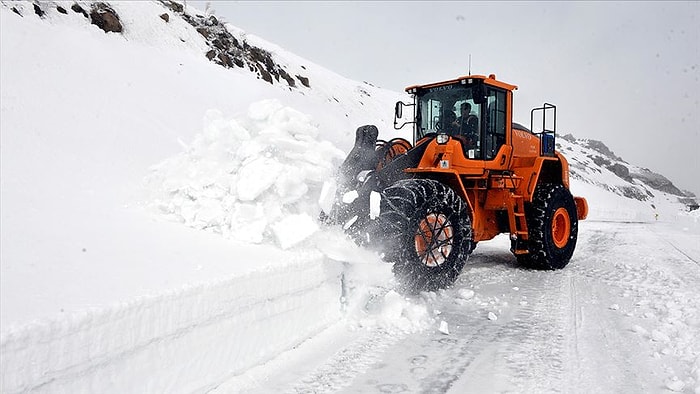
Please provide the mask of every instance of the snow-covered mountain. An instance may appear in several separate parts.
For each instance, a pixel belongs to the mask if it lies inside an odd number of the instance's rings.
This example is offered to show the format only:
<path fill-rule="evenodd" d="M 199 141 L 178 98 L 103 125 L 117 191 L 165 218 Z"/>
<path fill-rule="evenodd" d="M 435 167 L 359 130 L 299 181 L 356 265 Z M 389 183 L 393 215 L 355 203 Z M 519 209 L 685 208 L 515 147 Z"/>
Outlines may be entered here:
<path fill-rule="evenodd" d="M 590 184 L 620 196 L 646 203 L 651 210 L 656 210 L 660 200 L 665 204 L 681 204 L 689 211 L 697 209 L 699 205 L 692 192 L 679 190 L 672 182 L 662 175 L 645 168 L 626 162 L 623 158 L 616 156 L 603 142 L 589 139 L 578 139 L 570 134 L 565 134 L 558 141 L 558 149 L 569 159 L 572 177 L 585 183 Z"/>
<path fill-rule="evenodd" d="M 433 328 L 438 321 L 433 294 L 418 300 L 404 298 L 391 289 L 392 273 L 374 254 L 356 247 L 336 229 L 324 229 L 316 222 L 322 186 L 352 146 L 356 126 L 377 124 L 381 138 L 410 137 L 410 129 L 393 130 L 393 104 L 408 96 L 344 78 L 213 16 L 171 0 L 155 2 L 1 1 L 0 127 L 1 148 L 0 392 L 205 392 L 253 370 L 341 321 L 354 327 L 398 334 Z M 561 135 L 557 142 L 571 164 L 573 193 L 588 198 L 591 219 L 645 222 L 681 220 L 697 224 L 694 196 L 677 189 L 662 176 L 619 159 L 600 142 Z M 493 303 L 492 296 L 460 288 L 459 299 Z M 698 308 L 685 310 L 686 320 L 674 315 L 675 326 L 691 325 Z M 698 345 L 691 341 L 691 351 L 680 359 L 682 365 L 692 365 Z M 668 346 L 673 350 L 688 341 L 684 336 Z M 696 385 L 700 378 L 689 372 L 683 378 Z"/>

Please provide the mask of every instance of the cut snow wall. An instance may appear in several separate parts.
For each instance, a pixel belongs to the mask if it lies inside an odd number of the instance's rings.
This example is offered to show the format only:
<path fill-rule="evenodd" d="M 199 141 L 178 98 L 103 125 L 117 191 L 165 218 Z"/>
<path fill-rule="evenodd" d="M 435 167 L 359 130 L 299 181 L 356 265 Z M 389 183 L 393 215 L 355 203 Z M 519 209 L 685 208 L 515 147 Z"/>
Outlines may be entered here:
<path fill-rule="evenodd" d="M 256 272 L 210 284 L 199 285 L 154 297 L 145 297 L 107 309 L 89 310 L 66 319 L 30 325 L 15 331 L 3 333 L 0 343 L 0 393 L 26 392 L 69 393 L 183 392 L 204 391 L 228 378 L 266 361 L 319 332 L 340 318 L 340 264 L 326 262 L 320 253 L 282 267 Z"/>

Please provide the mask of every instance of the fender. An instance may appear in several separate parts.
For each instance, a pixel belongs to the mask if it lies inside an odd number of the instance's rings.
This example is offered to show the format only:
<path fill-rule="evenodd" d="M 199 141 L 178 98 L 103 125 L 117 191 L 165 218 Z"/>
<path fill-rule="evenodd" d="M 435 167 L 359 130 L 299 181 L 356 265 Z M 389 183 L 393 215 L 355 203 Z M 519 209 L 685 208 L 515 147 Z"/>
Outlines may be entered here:
<path fill-rule="evenodd" d="M 561 153 L 555 152 L 555 157 L 540 156 L 528 161 L 523 160 L 520 167 L 514 169 L 515 173 L 523 178 L 523 182 L 519 191 L 523 196 L 526 201 L 531 202 L 537 185 L 541 183 L 558 183 L 569 189 L 569 167 L 568 162 Z"/>

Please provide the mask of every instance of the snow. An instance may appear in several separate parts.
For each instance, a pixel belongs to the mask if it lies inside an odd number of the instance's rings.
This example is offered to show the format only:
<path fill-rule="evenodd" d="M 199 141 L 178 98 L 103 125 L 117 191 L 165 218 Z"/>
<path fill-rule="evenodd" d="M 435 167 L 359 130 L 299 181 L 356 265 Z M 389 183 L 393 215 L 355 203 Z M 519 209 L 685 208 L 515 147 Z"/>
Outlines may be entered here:
<path fill-rule="evenodd" d="M 390 391 L 487 392 L 494 391 L 539 392 L 557 390 L 580 392 L 700 392 L 700 311 L 697 284 L 700 279 L 700 227 L 698 211 L 687 213 L 671 196 L 661 193 L 644 202 L 613 193 L 625 184 L 607 169 L 597 172 L 582 164 L 573 168 L 572 191 L 589 199 L 589 219 L 580 223 L 578 250 L 568 267 L 556 272 L 528 271 L 514 264 L 507 235 L 479 244 L 453 288 L 409 297 L 400 293 L 388 263 L 350 241 L 338 227 L 327 227 L 316 221 L 321 211 L 328 212 L 335 190 L 334 171 L 352 146 L 355 127 L 374 122 L 385 140 L 398 136 L 410 139 L 410 130 L 392 130 L 393 103 L 405 96 L 346 79 L 230 25 L 236 35 L 271 51 L 279 63 L 310 78 L 312 89 L 267 84 L 243 69 L 225 69 L 206 60 L 203 37 L 174 14 L 166 24 L 158 16 L 167 10 L 155 2 L 113 3 L 125 26 L 124 35 L 104 33 L 76 13 L 60 14 L 46 2 L 46 19 L 35 16 L 30 3 L 4 2 L 0 7 L 1 42 L 0 87 L 0 205 L 0 392 L 19 392 L 386 392 Z M 569 160 L 588 164 L 586 149 L 562 140 Z M 379 194 L 370 196 L 370 215 L 378 215 Z M 9 10 L 6 4 L 22 9 L 22 17 Z"/>
<path fill-rule="evenodd" d="M 449 335 L 449 326 L 447 322 L 443 320 L 439 322 L 441 323 L 440 324 L 438 330 L 442 333 L 446 335 Z"/>
<path fill-rule="evenodd" d="M 370 193 L 370 197 L 369 201 L 370 205 L 369 215 L 370 219 L 374 219 L 378 217 L 380 213 L 381 194 L 377 192 L 373 191 L 371 192 Z"/>

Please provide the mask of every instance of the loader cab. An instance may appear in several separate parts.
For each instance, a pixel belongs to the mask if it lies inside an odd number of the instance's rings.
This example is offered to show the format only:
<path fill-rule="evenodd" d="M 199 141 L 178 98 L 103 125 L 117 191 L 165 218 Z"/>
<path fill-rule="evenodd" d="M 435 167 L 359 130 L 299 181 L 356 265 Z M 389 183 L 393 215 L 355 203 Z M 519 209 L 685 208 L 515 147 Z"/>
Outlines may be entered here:
<path fill-rule="evenodd" d="M 507 142 L 506 130 L 510 114 L 508 102 L 510 90 L 517 87 L 496 81 L 494 76 L 487 77 L 479 76 L 470 76 L 435 84 L 409 87 L 405 90 L 414 95 L 415 114 L 414 133 L 414 142 L 417 143 L 423 139 L 441 134 L 447 134 L 452 138 L 460 141 L 466 158 L 473 160 L 491 161 L 504 155 L 499 155 L 499 151 Z"/>

